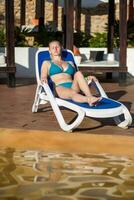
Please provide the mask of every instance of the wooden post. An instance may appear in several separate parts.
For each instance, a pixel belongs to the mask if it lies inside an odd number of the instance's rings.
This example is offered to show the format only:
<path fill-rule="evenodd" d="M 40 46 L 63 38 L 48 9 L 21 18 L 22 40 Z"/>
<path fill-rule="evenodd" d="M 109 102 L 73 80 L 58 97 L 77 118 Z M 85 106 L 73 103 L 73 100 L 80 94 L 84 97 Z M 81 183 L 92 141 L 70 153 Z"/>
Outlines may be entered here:
<path fill-rule="evenodd" d="M 108 53 L 112 53 L 113 51 L 113 47 L 114 33 L 114 29 L 115 15 L 115 0 L 109 0 L 109 5 L 108 20 Z"/>
<path fill-rule="evenodd" d="M 44 25 L 44 16 L 45 8 L 44 10 L 45 4 L 44 0 L 36 0 L 36 9 L 35 18 L 38 19 L 39 19 L 39 25 Z"/>
<path fill-rule="evenodd" d="M 55 28 L 57 31 L 58 27 L 58 0 L 54 0 L 53 7 L 53 20 L 55 24 Z"/>
<path fill-rule="evenodd" d="M 127 49 L 127 0 L 120 0 L 120 18 L 119 22 L 120 21 L 119 25 L 120 39 L 120 45 L 119 62 L 119 67 L 126 67 L 126 63 Z M 126 73 L 122 72 L 120 72 L 119 77 L 119 83 L 120 85 L 124 85 L 126 82 Z"/>
<path fill-rule="evenodd" d="M 25 7 L 26 3 L 26 0 L 21 0 L 20 5 L 20 26 L 25 25 L 25 17 L 26 5 Z"/>
<path fill-rule="evenodd" d="M 76 0 L 75 14 L 75 29 L 78 33 L 80 31 L 81 25 L 81 0 Z"/>
<path fill-rule="evenodd" d="M 65 0 L 64 2 L 64 8 L 62 8 L 62 24 L 63 38 L 63 47 L 66 48 L 66 18 L 65 5 Z"/>
<path fill-rule="evenodd" d="M 109 53 L 113 53 L 113 48 L 114 34 L 114 30 L 115 14 L 115 0 L 109 0 L 108 15 L 108 30 L 107 45 L 107 52 Z M 112 73 L 108 72 L 110 73 L 106 73 L 106 78 L 108 79 L 112 79 Z"/>
<path fill-rule="evenodd" d="M 74 0 L 64 0 L 65 5 L 66 21 L 66 48 L 72 50 L 73 50 L 73 33 L 74 29 L 73 31 L 74 14 Z"/>
<path fill-rule="evenodd" d="M 134 21 L 134 1 L 133 0 L 129 0 L 129 19 L 130 21 Z"/>
<path fill-rule="evenodd" d="M 6 22 L 6 37 L 7 53 L 7 67 L 11 67 L 15 69 L 15 64 L 14 49 L 14 0 L 5 0 L 6 5 L 5 6 Z M 8 73 L 8 86 L 11 87 L 15 87 L 15 70 L 11 73 Z"/>

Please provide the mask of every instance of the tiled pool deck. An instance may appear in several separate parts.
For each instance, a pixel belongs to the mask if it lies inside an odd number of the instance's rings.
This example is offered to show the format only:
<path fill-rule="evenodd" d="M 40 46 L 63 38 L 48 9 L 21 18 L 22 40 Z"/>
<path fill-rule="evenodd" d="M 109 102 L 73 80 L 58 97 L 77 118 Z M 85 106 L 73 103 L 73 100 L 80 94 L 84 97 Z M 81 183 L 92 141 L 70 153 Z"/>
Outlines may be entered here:
<path fill-rule="evenodd" d="M 26 82 L 22 84 L 17 84 L 16 88 L 8 88 L 5 84 L 0 84 L 0 128 L 6 128 L 28 130 L 38 130 L 53 131 L 57 131 L 62 132 L 55 118 L 53 111 L 49 105 L 46 106 L 45 113 L 42 108 L 38 113 L 32 113 L 31 111 L 34 98 L 36 89 L 36 84 L 30 84 Z M 134 125 L 127 130 L 124 130 L 117 127 L 112 119 L 106 119 L 102 120 L 98 119 L 85 118 L 85 119 L 75 131 L 81 133 L 103 134 L 122 135 L 133 135 Z M 110 83 L 102 83 L 103 87 L 107 93 L 109 97 L 114 98 L 112 99 L 118 100 L 125 104 L 131 113 L 134 119 L 134 83 L 129 85 L 125 87 L 120 87 L 117 82 Z M 63 113 L 68 122 L 74 115 L 70 111 L 64 110 Z"/>

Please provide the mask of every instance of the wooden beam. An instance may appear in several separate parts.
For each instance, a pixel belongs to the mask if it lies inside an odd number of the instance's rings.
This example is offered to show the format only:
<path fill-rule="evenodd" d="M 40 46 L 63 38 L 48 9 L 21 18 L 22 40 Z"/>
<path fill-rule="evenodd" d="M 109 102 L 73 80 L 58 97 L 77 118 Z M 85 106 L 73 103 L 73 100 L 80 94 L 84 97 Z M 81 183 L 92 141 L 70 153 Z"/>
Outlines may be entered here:
<path fill-rule="evenodd" d="M 105 73 L 109 72 L 107 73 L 116 72 L 127 72 L 127 67 L 110 67 L 112 66 L 104 67 L 100 66 L 94 67 L 88 66 L 90 67 L 85 66 L 87 67 L 82 66 L 82 67 L 79 66 L 80 71 L 82 71 L 84 73 L 89 73 L 93 72 L 94 73 L 99 72 L 103 73 L 101 72 Z"/>
<path fill-rule="evenodd" d="M 35 16 L 36 19 L 39 19 L 39 25 L 44 25 L 44 20 L 45 6 L 45 1 L 43 0 L 36 0 Z"/>
<path fill-rule="evenodd" d="M 109 0 L 109 7 L 108 11 L 109 9 L 108 14 L 108 53 L 112 53 L 113 51 L 113 47 L 114 33 L 114 29 L 115 15 L 115 0 Z"/>
<path fill-rule="evenodd" d="M 53 22 L 54 20 L 56 31 L 58 27 L 58 0 L 54 0 L 53 5 Z"/>
<path fill-rule="evenodd" d="M 25 25 L 25 19 L 26 5 L 26 0 L 21 0 L 20 3 L 20 26 Z"/>
<path fill-rule="evenodd" d="M 75 14 L 75 29 L 78 33 L 80 31 L 81 25 L 81 0 L 76 0 Z"/>
<path fill-rule="evenodd" d="M 14 47 L 14 0 L 5 0 L 5 6 L 6 22 L 6 38 L 7 54 L 7 67 L 10 67 L 15 68 L 15 64 Z M 15 87 L 15 72 L 11 73 L 8 73 L 8 86 L 11 87 Z"/>
<path fill-rule="evenodd" d="M 126 63 L 127 51 L 127 0 L 120 0 L 119 4 L 120 10 L 120 16 L 119 25 L 120 45 L 119 50 L 120 48 L 119 57 L 119 66 L 122 67 L 126 67 Z M 124 85 L 126 81 L 126 73 L 120 73 L 119 78 L 120 85 Z"/>
<path fill-rule="evenodd" d="M 13 74 L 16 72 L 16 67 L 0 67 L 0 73 L 6 73 L 4 72 L 8 73 Z"/>
<path fill-rule="evenodd" d="M 73 50 L 73 36 L 74 28 L 73 30 L 74 15 L 74 0 L 64 0 L 65 7 L 66 19 L 66 48 L 71 49 L 69 50 Z"/>

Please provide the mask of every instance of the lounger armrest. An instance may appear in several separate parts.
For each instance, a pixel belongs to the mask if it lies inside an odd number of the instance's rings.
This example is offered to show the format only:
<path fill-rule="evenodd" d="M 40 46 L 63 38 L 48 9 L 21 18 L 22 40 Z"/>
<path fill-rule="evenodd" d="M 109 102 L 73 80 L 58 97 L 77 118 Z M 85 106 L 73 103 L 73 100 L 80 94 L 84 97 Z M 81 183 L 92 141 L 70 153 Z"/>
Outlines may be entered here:
<path fill-rule="evenodd" d="M 102 97 L 108 98 L 108 97 L 104 90 L 99 82 L 100 81 L 95 81 L 94 84 L 95 84 L 97 89 L 98 89 L 99 92 Z"/>
<path fill-rule="evenodd" d="M 103 97 L 108 98 L 108 97 L 101 85 L 98 80 L 94 81 L 95 80 L 89 80 L 88 83 L 88 85 L 93 85 L 93 88 L 94 86 L 99 93 L 101 97 Z"/>

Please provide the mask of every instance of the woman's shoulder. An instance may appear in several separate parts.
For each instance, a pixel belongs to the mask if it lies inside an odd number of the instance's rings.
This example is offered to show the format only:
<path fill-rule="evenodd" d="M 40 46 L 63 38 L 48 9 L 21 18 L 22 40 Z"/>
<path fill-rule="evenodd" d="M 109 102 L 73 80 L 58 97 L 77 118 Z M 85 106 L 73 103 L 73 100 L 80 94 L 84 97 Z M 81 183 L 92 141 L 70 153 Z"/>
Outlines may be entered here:
<path fill-rule="evenodd" d="M 49 66 L 50 66 L 50 62 L 51 64 L 50 60 L 47 60 L 43 61 L 42 65 Z"/>
<path fill-rule="evenodd" d="M 74 63 L 72 61 L 68 61 L 68 63 L 72 65 L 74 68 Z"/>

